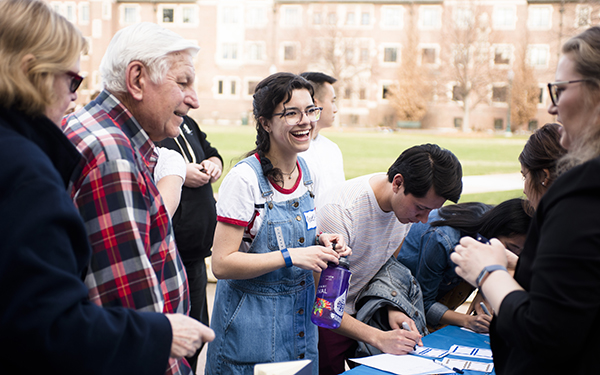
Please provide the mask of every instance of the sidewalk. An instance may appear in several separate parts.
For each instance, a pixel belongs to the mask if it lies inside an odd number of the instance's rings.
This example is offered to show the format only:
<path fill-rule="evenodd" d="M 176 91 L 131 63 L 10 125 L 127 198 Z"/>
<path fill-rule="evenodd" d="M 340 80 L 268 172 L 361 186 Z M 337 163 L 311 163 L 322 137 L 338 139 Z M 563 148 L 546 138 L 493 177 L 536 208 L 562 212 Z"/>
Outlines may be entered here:
<path fill-rule="evenodd" d="M 509 174 L 501 174 L 474 176 L 467 176 L 463 177 L 463 194 L 482 193 L 500 191 L 523 190 L 523 181 L 521 173 L 511 173 Z M 209 317 L 212 313 L 212 309 L 214 301 L 214 295 L 216 287 L 212 273 L 209 272 L 209 282 L 207 288 L 208 305 L 209 311 Z M 197 374 L 204 374 L 204 370 L 206 358 L 206 349 L 207 345 L 205 345 L 198 359 Z M 213 282 L 210 281 L 212 277 Z"/>

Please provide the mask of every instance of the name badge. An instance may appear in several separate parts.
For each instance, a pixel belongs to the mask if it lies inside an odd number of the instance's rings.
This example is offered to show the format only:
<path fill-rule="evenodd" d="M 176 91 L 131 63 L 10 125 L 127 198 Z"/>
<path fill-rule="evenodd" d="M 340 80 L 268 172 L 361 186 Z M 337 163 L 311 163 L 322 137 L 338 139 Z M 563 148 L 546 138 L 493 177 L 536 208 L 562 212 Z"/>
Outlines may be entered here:
<path fill-rule="evenodd" d="M 305 211 L 304 214 L 307 226 L 307 230 L 309 230 L 316 229 L 317 225 L 316 214 L 315 209 L 311 209 L 313 210 Z"/>

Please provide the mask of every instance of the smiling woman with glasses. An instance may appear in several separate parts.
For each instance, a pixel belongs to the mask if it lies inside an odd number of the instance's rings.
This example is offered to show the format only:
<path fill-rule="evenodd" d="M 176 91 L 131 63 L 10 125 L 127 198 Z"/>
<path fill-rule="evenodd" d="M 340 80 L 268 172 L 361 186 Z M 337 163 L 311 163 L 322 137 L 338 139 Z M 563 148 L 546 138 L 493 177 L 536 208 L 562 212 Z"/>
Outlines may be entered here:
<path fill-rule="evenodd" d="M 208 345 L 206 373 L 214 374 L 252 374 L 255 363 L 289 361 L 303 358 L 312 360 L 312 373 L 318 374 L 317 327 L 310 320 L 310 313 L 315 296 L 315 282 L 312 274 L 326 268 L 328 262 L 338 263 L 338 257 L 351 254 L 340 234 L 322 234 L 318 236 L 313 188 L 318 182 L 298 153 L 307 150 L 322 108 L 314 106 L 312 85 L 305 79 L 291 73 L 276 73 L 261 81 L 256 87 L 253 99 L 253 110 L 257 128 L 256 147 L 227 174 L 220 188 L 217 204 L 217 223 L 213 244 L 212 269 L 218 280 L 211 325 L 216 334 L 216 341 Z M 337 243 L 334 251 L 332 241 Z"/>
<path fill-rule="evenodd" d="M 528 181 L 542 187 L 552 184 L 540 199 L 513 277 L 506 271 L 507 259 L 504 247 L 496 239 L 487 245 L 464 237 L 450 258 L 457 264 L 456 273 L 482 290 L 496 314 L 489 329 L 496 374 L 590 374 L 598 372 L 594 359 L 599 349 L 600 322 L 600 85 L 600 27 L 593 27 L 566 41 L 555 74 L 556 82 L 549 84 L 552 102 L 548 109 L 561 125 L 555 135 L 560 135 L 560 143 L 568 152 L 557 161 L 558 178 L 552 183 L 552 163 L 533 163 L 524 173 Z M 533 172 L 538 172 L 539 178 L 533 178 Z"/>

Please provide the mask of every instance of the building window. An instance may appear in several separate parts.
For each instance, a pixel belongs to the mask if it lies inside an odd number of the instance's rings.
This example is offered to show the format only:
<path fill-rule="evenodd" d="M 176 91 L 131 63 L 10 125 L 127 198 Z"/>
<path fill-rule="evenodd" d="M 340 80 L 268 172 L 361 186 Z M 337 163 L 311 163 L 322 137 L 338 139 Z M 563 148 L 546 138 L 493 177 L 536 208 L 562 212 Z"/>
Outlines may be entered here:
<path fill-rule="evenodd" d="M 312 21 L 313 25 L 321 25 L 323 21 L 322 18 L 322 13 L 320 12 L 316 12 L 314 13 L 313 14 Z"/>
<path fill-rule="evenodd" d="M 361 14 L 361 25 L 366 26 L 370 25 L 371 15 L 369 12 L 364 12 L 362 13 Z"/>
<path fill-rule="evenodd" d="M 422 51 L 422 56 L 421 60 L 422 64 L 435 64 L 436 62 L 436 49 L 434 48 L 423 48 Z"/>
<path fill-rule="evenodd" d="M 71 22 L 74 23 L 76 18 L 75 15 L 75 4 L 73 3 L 65 3 L 65 10 L 64 14 L 63 14 L 66 19 Z"/>
<path fill-rule="evenodd" d="M 510 47 L 508 46 L 495 46 L 494 49 L 494 64 L 497 65 L 506 65 L 510 64 L 511 56 L 512 52 Z"/>
<path fill-rule="evenodd" d="M 282 19 L 281 19 L 283 27 L 297 27 L 301 26 L 301 16 L 300 11 L 301 11 L 300 7 L 294 6 L 287 6 L 282 8 Z"/>
<path fill-rule="evenodd" d="M 398 61 L 398 48 L 394 47 L 385 47 L 384 50 L 384 57 L 383 61 L 386 62 L 390 63 L 394 63 Z"/>
<path fill-rule="evenodd" d="M 530 5 L 529 8 L 528 27 L 531 29 L 543 30 L 547 30 L 551 28 L 551 22 L 552 6 L 542 6 Z"/>
<path fill-rule="evenodd" d="M 382 87 L 382 99 L 389 99 L 390 91 L 390 89 L 389 91 L 391 85 L 389 84 L 383 84 Z"/>
<path fill-rule="evenodd" d="M 455 26 L 459 29 L 468 29 L 473 26 L 475 22 L 473 14 L 472 9 L 468 8 L 456 8 L 454 11 L 454 20 Z"/>
<path fill-rule="evenodd" d="M 346 23 L 344 24 L 351 26 L 355 24 L 355 13 L 351 12 L 348 12 L 346 15 Z"/>
<path fill-rule="evenodd" d="M 538 104 L 544 104 L 544 92 L 547 90 L 543 87 L 540 87 L 539 89 L 538 100 Z"/>
<path fill-rule="evenodd" d="M 345 59 L 348 64 L 350 64 L 353 62 L 354 58 L 354 49 L 350 47 L 348 48 L 346 48 L 344 52 Z"/>
<path fill-rule="evenodd" d="M 441 26 L 441 7 L 437 6 L 420 6 L 419 11 L 419 24 L 420 28 L 425 29 L 439 29 Z"/>
<path fill-rule="evenodd" d="M 382 8 L 382 26 L 386 28 L 403 28 L 403 8 L 398 6 L 387 6 Z"/>
<path fill-rule="evenodd" d="M 590 7 L 586 5 L 577 5 L 576 12 L 576 16 L 575 27 L 587 27 L 591 25 L 591 7 Z"/>
<path fill-rule="evenodd" d="M 134 5 L 124 5 L 123 8 L 123 13 L 122 15 L 123 23 L 127 24 L 131 24 L 139 22 L 138 21 L 139 7 Z"/>
<path fill-rule="evenodd" d="M 216 82 L 216 91 L 217 95 L 226 97 L 233 96 L 237 95 L 237 90 L 238 86 L 237 79 L 233 77 L 230 78 L 226 77 L 224 78 L 218 78 Z"/>
<path fill-rule="evenodd" d="M 266 8 L 258 6 L 248 7 L 246 14 L 246 25 L 249 27 L 265 27 L 267 22 L 266 17 Z"/>
<path fill-rule="evenodd" d="M 162 23 L 174 23 L 174 8 L 163 8 L 162 11 Z"/>
<path fill-rule="evenodd" d="M 256 86 L 258 85 L 259 81 L 248 81 L 248 89 L 247 93 L 250 97 L 251 96 L 254 94 Z"/>
<path fill-rule="evenodd" d="M 104 0 L 102 3 L 102 18 L 106 20 L 110 20 L 112 17 L 112 5 L 110 1 L 108 0 Z"/>
<path fill-rule="evenodd" d="M 539 123 L 538 120 L 534 120 L 536 119 L 529 121 L 528 126 L 529 131 L 534 131 L 539 127 Z"/>
<path fill-rule="evenodd" d="M 511 29 L 515 29 L 516 25 L 516 7 L 514 6 L 499 5 L 494 7 L 493 14 L 493 25 L 495 29 L 504 29 L 502 30 Z"/>
<path fill-rule="evenodd" d="M 89 24 L 90 18 L 90 12 L 89 3 L 85 2 L 81 3 L 79 3 L 79 24 L 81 24 L 85 25 Z"/>
<path fill-rule="evenodd" d="M 359 99 L 362 100 L 366 100 L 367 98 L 366 89 L 364 88 L 360 88 L 359 93 Z"/>
<path fill-rule="evenodd" d="M 462 101 L 464 98 L 464 91 L 461 85 L 454 85 L 452 88 L 452 100 L 455 101 Z"/>
<path fill-rule="evenodd" d="M 456 128 L 462 128 L 463 122 L 463 118 L 461 117 L 455 117 L 453 120 L 455 129 Z"/>
<path fill-rule="evenodd" d="M 284 47 L 284 61 L 292 61 L 296 60 L 296 47 L 293 45 L 287 45 L 285 46 Z"/>
<path fill-rule="evenodd" d="M 504 119 L 500 118 L 495 118 L 494 121 L 494 129 L 497 130 L 503 130 L 504 128 Z"/>
<path fill-rule="evenodd" d="M 240 8 L 237 6 L 224 6 L 222 9 L 222 23 L 226 25 L 238 25 L 240 22 L 240 14 L 239 16 Z"/>
<path fill-rule="evenodd" d="M 196 7 L 188 6 L 183 6 L 182 9 L 182 22 L 185 24 L 197 24 L 197 20 L 196 13 L 197 9 Z"/>
<path fill-rule="evenodd" d="M 327 18 L 327 23 L 330 25 L 336 25 L 337 23 L 337 14 L 334 12 L 329 12 Z"/>
<path fill-rule="evenodd" d="M 352 93 L 352 88 L 350 87 L 346 87 L 344 91 L 344 99 L 351 99 Z"/>
<path fill-rule="evenodd" d="M 262 43 L 260 42 L 251 42 L 248 46 L 248 59 L 252 61 L 262 61 L 264 58 L 264 47 Z"/>
<path fill-rule="evenodd" d="M 547 67 L 548 65 L 549 45 L 530 45 L 528 49 L 528 61 L 531 66 L 540 68 Z"/>
<path fill-rule="evenodd" d="M 508 88 L 505 86 L 494 86 L 492 89 L 492 102 L 499 103 L 505 103 L 507 102 L 508 92 Z"/>
<path fill-rule="evenodd" d="M 222 46 L 222 58 L 225 60 L 237 60 L 238 58 L 238 45 L 235 43 L 223 43 Z"/>
<path fill-rule="evenodd" d="M 368 48 L 361 48 L 360 51 L 360 61 L 361 63 L 365 63 L 369 62 L 370 58 L 370 52 Z"/>

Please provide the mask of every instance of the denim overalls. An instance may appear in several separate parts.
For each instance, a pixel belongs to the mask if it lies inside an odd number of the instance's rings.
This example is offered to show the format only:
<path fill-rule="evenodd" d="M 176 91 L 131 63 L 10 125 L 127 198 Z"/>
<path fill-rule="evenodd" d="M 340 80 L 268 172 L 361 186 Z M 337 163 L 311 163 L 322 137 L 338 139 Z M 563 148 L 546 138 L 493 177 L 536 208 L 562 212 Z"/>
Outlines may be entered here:
<path fill-rule="evenodd" d="M 313 367 L 312 374 L 318 374 L 317 328 L 310 320 L 310 313 L 315 297 L 315 288 L 312 272 L 294 266 L 290 268 L 282 268 L 252 279 L 242 280 L 218 280 L 211 323 L 216 335 L 215 340 L 208 345 L 206 374 L 253 374 L 253 368 L 256 363 L 287 361 L 299 359 L 311 359 Z M 272 187 L 263 174 L 259 161 L 253 155 L 239 163 L 249 163 L 257 175 L 262 195 L 267 201 L 264 213 L 265 217 L 248 253 L 265 253 L 279 250 L 276 228 L 280 228 L 286 247 L 291 248 L 313 246 L 316 241 L 316 228 L 308 229 L 305 214 L 314 215 L 314 201 L 310 191 L 313 183 L 307 166 L 302 158 L 298 157 L 303 177 L 303 182 L 310 190 L 300 197 L 279 203 L 272 201 Z"/>

